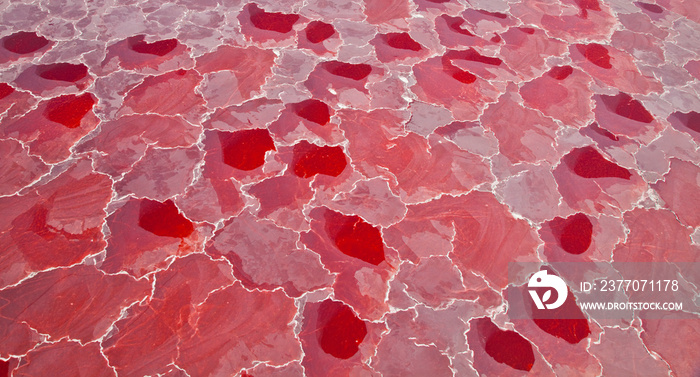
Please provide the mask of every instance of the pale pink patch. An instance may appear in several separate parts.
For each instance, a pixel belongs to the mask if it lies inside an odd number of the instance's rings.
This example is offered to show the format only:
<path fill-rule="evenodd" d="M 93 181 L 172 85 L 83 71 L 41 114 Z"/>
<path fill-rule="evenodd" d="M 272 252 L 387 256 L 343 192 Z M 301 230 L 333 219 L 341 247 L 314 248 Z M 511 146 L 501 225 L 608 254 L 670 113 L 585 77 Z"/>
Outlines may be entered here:
<path fill-rule="evenodd" d="M 382 317 L 390 309 L 384 299 L 389 287 L 388 282 L 395 273 L 394 269 L 397 263 L 397 256 L 393 250 L 384 246 L 382 239 L 378 237 L 377 228 L 358 217 L 345 215 L 322 207 L 313 209 L 310 214 L 311 222 L 311 230 L 301 234 L 301 240 L 307 248 L 319 254 L 324 267 L 337 275 L 333 286 L 335 297 L 352 306 L 361 318 L 374 320 Z"/>
<path fill-rule="evenodd" d="M 181 70 L 173 71 L 157 76 L 147 76 L 143 82 L 128 92 L 121 109 L 119 115 L 154 113 L 173 116 L 180 115 L 186 119 L 195 122 L 199 120 L 205 111 L 203 97 L 194 90 L 200 84 L 202 77 L 198 72 L 191 70 Z"/>
<path fill-rule="evenodd" d="M 466 70 L 461 69 L 455 65 L 449 55 L 431 58 L 414 66 L 413 71 L 418 83 L 410 88 L 422 101 L 442 105 L 452 112 L 453 117 L 457 120 L 476 120 L 488 103 L 495 101 L 499 94 L 498 89 L 485 80 Z"/>
<path fill-rule="evenodd" d="M 664 127 L 645 107 L 643 103 L 626 93 L 621 92 L 614 96 L 604 95 L 598 95 L 594 96 L 595 102 L 595 108 L 594 112 L 598 123 L 601 127 L 611 132 L 616 135 L 621 135 L 646 144 L 654 140 Z"/>
<path fill-rule="evenodd" d="M 272 72 L 275 55 L 272 50 L 267 50 L 252 46 L 245 48 L 222 45 L 215 50 L 198 57 L 195 69 L 205 77 L 201 92 L 208 103 L 214 107 L 222 107 L 240 104 L 252 98 L 260 89 Z"/>
<path fill-rule="evenodd" d="M 576 211 L 580 211 L 591 215 L 604 214 L 617 216 L 622 211 L 626 211 L 632 208 L 646 190 L 646 183 L 635 171 L 626 169 L 616 164 L 598 152 L 595 148 L 589 146 L 582 148 L 574 149 L 562 158 L 562 162 L 554 169 L 553 173 L 558 185 L 558 189 L 567 205 Z"/>
<path fill-rule="evenodd" d="M 239 282 L 220 290 L 212 292 L 192 316 L 191 323 L 195 331 L 182 339 L 179 345 L 179 353 L 176 363 L 190 375 L 206 376 L 219 374 L 234 375 L 243 369 L 252 367 L 255 360 L 266 360 L 270 365 L 281 366 L 301 357 L 301 348 L 295 336 L 292 321 L 296 312 L 295 302 L 279 290 L 273 292 L 263 291 L 246 291 Z M 220 313 L 228 313 L 224 317 Z"/>
<path fill-rule="evenodd" d="M 367 22 L 371 24 L 394 24 L 401 25 L 406 19 L 410 18 L 410 5 L 408 0 L 363 0 L 364 4 L 364 13 L 367 17 Z"/>
<path fill-rule="evenodd" d="M 132 167 L 115 186 L 115 190 L 122 194 L 132 194 L 139 197 L 147 197 L 159 200 L 165 200 L 184 191 L 194 177 L 194 167 L 201 162 L 204 153 L 195 147 L 163 149 L 149 147 L 142 158 L 136 163 Z"/>
<path fill-rule="evenodd" d="M 212 230 L 210 226 L 196 224 L 185 218 L 179 210 L 171 200 L 161 202 L 149 199 L 135 199 L 131 198 L 107 218 L 107 225 L 110 231 L 110 236 L 107 240 L 106 255 L 104 261 L 98 266 L 102 270 L 109 273 L 125 271 L 134 276 L 139 278 L 158 269 L 168 266 L 168 259 L 174 256 L 184 256 L 203 249 L 203 239 L 210 235 Z"/>
<path fill-rule="evenodd" d="M 504 62 L 511 68 L 527 79 L 535 77 L 540 73 L 547 69 L 546 60 L 548 57 L 561 55 L 566 51 L 566 44 L 558 40 L 550 38 L 540 29 L 521 27 L 513 27 L 501 35 L 506 44 L 501 48 L 500 54 L 503 58 Z"/>
<path fill-rule="evenodd" d="M 659 92 L 663 89 L 661 83 L 654 78 L 645 75 L 640 72 L 635 62 L 634 57 L 625 52 L 611 46 L 594 43 L 580 43 L 569 46 L 569 51 L 574 62 L 583 70 L 594 78 L 600 80 L 608 85 L 612 86 L 623 92 L 631 93 L 648 94 L 652 92 Z"/>
<path fill-rule="evenodd" d="M 324 269 L 315 253 L 296 246 L 298 234 L 291 230 L 279 227 L 270 221 L 258 219 L 249 213 L 245 212 L 235 218 L 227 221 L 222 229 L 218 231 L 207 249 L 208 253 L 214 257 L 223 257 L 229 260 L 233 267 L 234 274 L 246 288 L 273 289 L 281 286 L 289 296 L 298 297 L 304 292 L 315 290 L 332 285 L 333 278 L 328 271 Z M 264 270 L 258 269 L 261 264 L 269 267 Z"/>
<path fill-rule="evenodd" d="M 145 155 L 148 145 L 154 145 L 161 148 L 186 147 L 194 144 L 201 133 L 201 127 L 194 126 L 178 116 L 164 116 L 152 114 L 135 114 L 122 117 L 112 121 L 106 122 L 101 125 L 101 132 L 93 138 L 81 143 L 76 149 L 81 152 L 96 151 L 101 153 L 93 155 L 96 165 L 96 169 L 111 175 L 116 176 L 131 170 L 134 164 Z"/>
<path fill-rule="evenodd" d="M 670 365 L 672 371 L 679 375 L 695 373 L 699 367 L 696 357 L 697 349 L 693 346 L 700 338 L 697 328 L 697 323 L 700 319 L 696 314 L 675 312 L 657 319 L 649 319 L 642 322 L 642 329 L 641 338 L 645 345 L 648 349 L 657 353 Z M 672 319 L 666 317 L 673 315 Z"/>
<path fill-rule="evenodd" d="M 362 108 L 368 108 L 370 99 L 369 93 L 367 87 L 368 83 L 377 81 L 378 77 L 384 74 L 384 69 L 364 63 L 349 63 L 338 61 L 325 61 L 318 64 L 310 74 L 304 85 L 312 94 L 314 98 L 323 101 L 334 108 L 339 104 Z"/>
<path fill-rule="evenodd" d="M 590 100 L 593 94 L 589 87 L 592 81 L 586 74 L 569 66 L 559 66 L 552 68 L 540 77 L 526 83 L 520 88 L 519 92 L 528 107 L 541 111 L 545 115 L 562 121 L 565 125 L 579 128 L 584 126 L 593 119 Z"/>
<path fill-rule="evenodd" d="M 164 39 L 156 40 L 152 38 L 147 38 L 143 35 L 136 35 L 110 45 L 107 49 L 107 53 L 99 69 L 99 75 L 109 74 L 121 68 L 127 70 L 147 74 L 157 74 L 181 68 L 193 68 L 194 62 L 188 53 L 188 47 L 175 39 Z"/>
<path fill-rule="evenodd" d="M 1 136 L 14 138 L 27 143 L 29 150 L 29 154 L 38 156 L 48 163 L 56 163 L 67 159 L 71 154 L 70 150 L 76 142 L 96 128 L 100 121 L 93 111 L 98 101 L 92 94 L 87 92 L 81 95 L 64 95 L 41 101 L 36 109 L 31 111 L 20 118 L 4 120 L 0 132 Z"/>
<path fill-rule="evenodd" d="M 37 157 L 29 155 L 27 150 L 18 142 L 9 138 L 8 140 L 0 140 L 0 177 L 2 177 L 2 181 L 0 181 L 0 195 L 11 195 L 33 182 L 49 171 L 48 166 Z"/>
<path fill-rule="evenodd" d="M 165 372 L 177 357 L 180 339 L 192 333 L 193 329 L 188 320 L 197 313 L 193 308 L 205 301 L 211 291 L 232 283 L 234 278 L 224 261 L 215 262 L 203 255 L 198 254 L 178 259 L 166 270 L 157 273 L 154 295 L 147 305 L 138 305 L 129 310 L 127 316 L 116 323 L 120 331 L 107 339 L 103 344 L 105 355 L 113 366 L 119 373 L 152 374 Z"/>
<path fill-rule="evenodd" d="M 82 92 L 90 86 L 94 80 L 93 76 L 89 72 L 89 68 L 83 64 L 78 62 L 63 62 L 50 64 L 33 65 L 24 70 L 15 80 L 14 83 L 17 87 L 31 92 L 36 95 L 44 97 L 55 96 L 61 94 L 73 94 Z"/>
<path fill-rule="evenodd" d="M 493 131 L 499 142 L 499 151 L 513 163 L 526 162 L 534 162 L 540 160 L 553 161 L 557 156 L 554 146 L 556 133 L 558 125 L 534 110 L 524 107 L 517 102 L 517 94 L 513 93 L 514 88 L 509 88 L 509 92 L 501 96 L 497 103 L 489 105 L 480 118 L 482 126 Z"/>
<path fill-rule="evenodd" d="M 455 145 L 446 142 L 442 136 L 433 135 L 426 139 L 414 133 L 403 135 L 398 134 L 400 121 L 399 114 L 388 111 L 380 110 L 370 113 L 351 111 L 343 111 L 340 116 L 344 120 L 341 126 L 351 143 L 348 153 L 354 164 L 363 175 L 372 177 L 383 176 L 389 179 L 391 189 L 406 202 L 419 202 L 437 196 L 441 193 L 457 194 L 466 192 L 479 184 L 490 181 L 492 177 L 488 167 L 479 156 L 459 149 Z"/>
<path fill-rule="evenodd" d="M 371 368 L 366 364 L 369 360 L 373 356 L 382 334 L 386 329 L 384 324 L 363 321 L 356 317 L 349 307 L 338 301 L 325 300 L 321 302 L 310 302 L 305 305 L 303 312 L 303 322 L 299 336 L 304 352 L 304 357 L 302 361 L 307 377 L 322 377 L 330 374 L 345 375 L 371 373 Z M 332 349 L 335 340 L 337 348 Z M 350 355 L 356 349 L 355 353 Z"/>
<path fill-rule="evenodd" d="M 671 209 L 678 217 L 681 222 L 686 225 L 692 227 L 696 227 L 700 226 L 700 216 L 696 210 L 700 204 L 700 191 L 698 183 L 700 179 L 700 168 L 696 165 L 692 163 L 676 159 L 671 159 L 670 170 L 663 178 L 663 180 L 658 182 L 652 186 L 659 194 L 661 198 L 665 203 L 665 207 Z"/>
<path fill-rule="evenodd" d="M 0 220 L 0 244 L 6 245 L 4 251 L 0 257 L 0 286 L 4 287 L 16 283 L 34 273 L 47 269 L 72 265 L 78 263 L 88 256 L 98 254 L 105 246 L 102 230 L 106 215 L 104 209 L 112 195 L 112 182 L 107 176 L 93 172 L 89 161 L 79 160 L 70 165 L 66 171 L 51 180 L 22 194 L 0 198 L 0 205 L 3 215 Z"/>

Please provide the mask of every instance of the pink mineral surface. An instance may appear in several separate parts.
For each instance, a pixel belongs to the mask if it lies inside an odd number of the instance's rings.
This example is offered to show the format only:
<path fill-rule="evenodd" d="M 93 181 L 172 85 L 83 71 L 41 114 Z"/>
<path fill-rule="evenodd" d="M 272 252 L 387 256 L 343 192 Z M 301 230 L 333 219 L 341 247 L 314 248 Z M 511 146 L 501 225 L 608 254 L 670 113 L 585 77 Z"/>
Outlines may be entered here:
<path fill-rule="evenodd" d="M 355 0 L 200 0 L 134 1 L 41 0 L 0 3 L 0 376 L 336 377 L 605 376 L 700 376 L 700 42 L 700 5 L 697 0 Z M 631 309 L 616 317 L 602 317 L 585 305 L 583 286 L 568 284 L 598 276 L 630 276 L 618 263 L 672 266 L 675 282 L 670 297 L 691 299 L 681 310 Z M 556 291 L 557 308 L 540 307 L 534 297 L 554 290 L 531 290 L 532 278 L 548 273 L 565 280 L 566 289 Z M 630 302 L 643 296 L 635 290 L 614 296 Z"/>

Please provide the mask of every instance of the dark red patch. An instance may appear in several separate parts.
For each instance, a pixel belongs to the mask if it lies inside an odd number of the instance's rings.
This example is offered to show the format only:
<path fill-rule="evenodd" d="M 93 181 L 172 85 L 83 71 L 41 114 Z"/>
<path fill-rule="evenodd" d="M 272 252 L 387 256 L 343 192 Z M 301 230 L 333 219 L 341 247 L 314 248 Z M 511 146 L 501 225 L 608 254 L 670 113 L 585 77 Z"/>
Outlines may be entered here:
<path fill-rule="evenodd" d="M 554 309 L 537 309 L 534 303 L 532 303 L 533 317 L 534 323 L 541 329 L 549 334 L 562 339 L 571 344 L 576 344 L 587 337 L 591 333 L 587 319 L 576 303 L 573 293 L 569 291 L 566 301 L 558 308 Z"/>
<path fill-rule="evenodd" d="M 493 334 L 486 340 L 485 347 L 485 352 L 496 361 L 510 366 L 515 369 L 530 371 L 534 363 L 534 355 L 531 344 L 519 334 L 511 330 L 503 331 L 499 330 Z"/>
<path fill-rule="evenodd" d="M 150 232 L 158 236 L 181 238 L 187 237 L 194 232 L 193 224 L 181 214 L 171 199 L 162 203 L 158 201 L 147 199 L 143 199 L 140 204 L 138 225 L 145 230 Z"/>
<path fill-rule="evenodd" d="M 88 67 L 82 64 L 60 63 L 54 63 L 56 64 L 43 65 L 37 66 L 36 71 L 39 76 L 45 79 L 49 80 L 71 82 L 76 82 L 86 77 L 88 73 Z"/>
<path fill-rule="evenodd" d="M 461 69 L 456 66 L 452 63 L 452 58 L 454 58 L 454 53 L 459 53 L 456 51 L 450 51 L 442 57 L 443 71 L 455 79 L 465 84 L 470 84 L 476 81 L 476 76 L 469 72 Z"/>
<path fill-rule="evenodd" d="M 498 58 L 485 56 L 480 54 L 474 49 L 470 48 L 470 49 L 462 51 L 458 51 L 454 50 L 448 51 L 445 55 L 448 59 L 453 60 L 457 59 L 477 62 L 490 65 L 498 66 L 502 64 L 502 60 Z"/>
<path fill-rule="evenodd" d="M 462 58 L 467 60 L 474 61 L 481 63 L 486 64 L 497 66 L 501 64 L 502 60 L 498 58 L 485 56 L 480 54 L 474 49 L 470 49 L 463 52 Z"/>
<path fill-rule="evenodd" d="M 317 174 L 321 174 L 336 177 L 343 172 L 347 165 L 346 157 L 341 146 L 318 146 L 303 140 L 295 145 L 293 151 L 293 171 L 295 175 L 304 178 L 312 177 Z"/>
<path fill-rule="evenodd" d="M 453 78 L 465 84 L 470 84 L 475 82 L 476 80 L 476 76 L 470 72 L 458 69 L 450 74 Z"/>
<path fill-rule="evenodd" d="M 590 125 L 590 127 L 593 131 L 610 139 L 614 141 L 619 141 L 619 137 L 607 130 L 602 128 L 596 123 L 595 122 Z"/>
<path fill-rule="evenodd" d="M 10 376 L 9 365 L 10 361 L 9 360 L 7 361 L 0 360 L 0 377 L 8 377 Z"/>
<path fill-rule="evenodd" d="M 606 107 L 617 114 L 626 118 L 644 123 L 650 123 L 655 119 L 644 107 L 641 103 L 625 93 L 621 93 L 616 96 L 610 96 L 602 95 L 601 98 Z"/>
<path fill-rule="evenodd" d="M 309 42 L 314 43 L 319 43 L 331 37 L 336 32 L 333 25 L 320 21 L 311 21 L 307 26 L 305 30 L 305 35 Z"/>
<path fill-rule="evenodd" d="M 49 40 L 43 37 L 38 35 L 34 32 L 30 32 L 20 31 L 4 38 L 3 41 L 3 47 L 9 51 L 18 54 L 27 54 L 32 53 L 43 48 L 49 44 Z"/>
<path fill-rule="evenodd" d="M 384 247 L 384 243 L 379 229 L 368 223 L 358 216 L 348 216 L 332 211 L 328 211 L 325 216 L 326 223 L 325 228 L 326 232 L 343 254 L 359 259 L 374 265 L 378 265 L 385 260 Z"/>
<path fill-rule="evenodd" d="M 689 128 L 697 132 L 700 132 L 700 113 L 699 113 L 692 111 L 688 114 L 688 116 L 685 120 L 684 124 Z"/>
<path fill-rule="evenodd" d="M 358 81 L 364 79 L 370 74 L 372 70 L 372 66 L 365 64 L 354 64 L 335 61 L 325 62 L 323 67 L 330 73 L 334 75 L 351 79 Z"/>
<path fill-rule="evenodd" d="M 262 30 L 272 31 L 284 34 L 292 31 L 294 24 L 299 20 L 300 16 L 295 14 L 288 14 L 273 12 L 267 12 L 259 8 L 254 4 L 252 4 L 249 9 L 250 13 L 250 20 L 255 27 Z"/>
<path fill-rule="evenodd" d="M 444 18 L 449 28 L 454 31 L 461 34 L 469 36 L 475 36 L 470 31 L 462 28 L 462 26 L 465 22 L 465 20 L 461 18 L 457 17 L 453 17 L 446 15 L 440 16 Z"/>
<path fill-rule="evenodd" d="M 8 96 L 14 92 L 15 90 L 13 87 L 6 83 L 0 83 L 0 99 L 2 99 Z"/>
<path fill-rule="evenodd" d="M 589 327 L 587 319 L 534 319 L 535 324 L 544 331 L 552 335 L 563 339 L 571 344 L 576 344 L 587 337 L 591 333 Z"/>
<path fill-rule="evenodd" d="M 324 102 L 314 99 L 309 99 L 293 105 L 293 111 L 299 116 L 305 119 L 320 125 L 326 125 L 330 120 L 330 108 Z"/>
<path fill-rule="evenodd" d="M 568 157 L 572 157 L 570 165 L 574 173 L 584 178 L 604 178 L 609 177 L 630 180 L 631 174 L 628 170 L 613 163 L 604 158 L 595 148 L 590 146 L 579 148 L 572 151 Z"/>
<path fill-rule="evenodd" d="M 95 98 L 89 93 L 85 93 L 79 96 L 73 95 L 66 95 L 57 97 L 50 100 L 47 104 L 45 109 L 44 116 L 49 120 L 63 125 L 68 128 L 75 128 L 79 127 L 83 118 L 93 107 L 95 103 Z"/>
<path fill-rule="evenodd" d="M 439 4 L 450 2 L 452 0 L 426 0 L 429 2 Z"/>
<path fill-rule="evenodd" d="M 484 346 L 485 352 L 497 362 L 505 364 L 517 370 L 530 371 L 534 365 L 535 357 L 531 343 L 517 332 L 509 330 L 501 330 L 487 318 L 478 319 L 477 328 L 481 337 L 485 341 Z"/>
<path fill-rule="evenodd" d="M 326 353 L 340 359 L 348 359 L 356 354 L 359 350 L 359 346 L 367 334 L 367 330 L 365 322 L 358 318 L 349 306 L 342 303 L 327 299 L 320 304 L 317 314 L 317 339 L 321 349 Z"/>
<path fill-rule="evenodd" d="M 519 27 L 518 29 L 523 32 L 527 34 L 533 35 L 535 33 L 535 29 L 534 28 L 524 27 Z"/>
<path fill-rule="evenodd" d="M 552 220 L 549 225 L 554 235 L 557 239 L 562 249 L 571 254 L 577 255 L 583 253 L 589 249 L 592 240 L 593 226 L 589 218 L 585 214 L 580 213 L 567 217 L 566 219 L 558 217 Z"/>
<path fill-rule="evenodd" d="M 602 68 L 611 69 L 612 67 L 610 60 L 609 52 L 605 46 L 595 43 L 586 45 L 578 44 L 577 43 L 576 47 L 581 54 L 583 54 L 586 59 L 592 63 Z"/>
<path fill-rule="evenodd" d="M 586 19 L 588 14 L 588 10 L 600 11 L 601 9 L 598 0 L 575 0 L 576 3 L 581 10 L 581 17 L 585 19 L 585 17 Z"/>
<path fill-rule="evenodd" d="M 49 209 L 45 206 L 40 204 L 36 204 L 31 210 L 26 213 L 27 217 L 33 218 L 27 229 L 45 240 L 50 241 L 56 238 L 56 235 L 53 228 L 48 225 L 47 220 Z"/>
<path fill-rule="evenodd" d="M 697 132 L 700 132 L 700 113 L 698 113 L 693 111 L 688 114 L 688 116 L 684 123 L 688 128 Z"/>
<path fill-rule="evenodd" d="M 672 113 L 671 116 L 677 119 L 684 125 L 690 129 L 696 132 L 700 132 L 700 113 L 693 111 L 688 113 L 676 112 Z"/>
<path fill-rule="evenodd" d="M 582 9 L 599 11 L 601 10 L 598 0 L 575 0 L 576 4 Z"/>
<path fill-rule="evenodd" d="M 419 51 L 423 48 L 419 43 L 412 39 L 408 33 L 404 32 L 405 33 L 389 33 L 381 36 L 384 40 L 389 46 L 397 49 L 401 49 L 415 51 Z"/>
<path fill-rule="evenodd" d="M 453 122 L 449 124 L 439 128 L 435 130 L 435 133 L 440 135 L 445 136 L 451 139 L 454 138 L 459 131 L 471 128 L 471 123 L 461 122 Z"/>
<path fill-rule="evenodd" d="M 557 80 L 563 80 L 565 79 L 573 73 L 573 68 L 570 66 L 561 66 L 559 67 L 553 67 L 547 74 L 551 77 L 556 79 Z"/>
<path fill-rule="evenodd" d="M 650 12 L 658 14 L 663 13 L 664 9 L 661 7 L 655 4 L 639 2 L 635 2 L 636 5 L 642 9 Z"/>
<path fill-rule="evenodd" d="M 253 129 L 237 131 L 232 133 L 228 132 L 219 132 L 219 139 L 221 144 L 224 163 L 237 169 L 248 171 L 256 169 L 264 164 L 266 152 L 270 150 L 276 150 L 273 139 L 267 129 Z"/>
<path fill-rule="evenodd" d="M 166 55 L 172 51 L 177 47 L 178 43 L 177 39 L 171 39 L 156 41 L 149 43 L 144 40 L 144 36 L 142 35 L 128 38 L 128 45 L 133 51 L 144 54 L 148 54 L 160 56 Z"/>
<path fill-rule="evenodd" d="M 503 13 L 497 12 L 492 12 L 484 10 L 478 10 L 478 12 L 482 13 L 482 14 L 496 18 L 502 19 L 506 19 L 508 16 L 508 15 Z"/>

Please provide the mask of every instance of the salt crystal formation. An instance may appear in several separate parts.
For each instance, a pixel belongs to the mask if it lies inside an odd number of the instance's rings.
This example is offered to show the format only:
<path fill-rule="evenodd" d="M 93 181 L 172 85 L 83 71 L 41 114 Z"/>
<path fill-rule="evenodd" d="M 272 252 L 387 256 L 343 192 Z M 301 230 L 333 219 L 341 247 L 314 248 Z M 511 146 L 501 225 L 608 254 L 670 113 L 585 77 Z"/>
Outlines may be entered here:
<path fill-rule="evenodd" d="M 700 256 L 700 7 L 695 0 L 522 0 L 500 1 L 428 0 L 286 1 L 190 0 L 103 2 L 41 0 L 0 3 L 0 376 L 194 376 L 662 376 L 696 376 L 700 371 L 700 317 L 697 307 L 659 318 L 596 319 L 581 310 L 572 291 L 562 308 L 574 314 L 568 318 L 526 319 L 512 317 L 508 307 L 524 287 L 508 279 L 509 262 L 697 262 Z M 692 296 L 700 294 L 698 270 L 678 268 Z"/>

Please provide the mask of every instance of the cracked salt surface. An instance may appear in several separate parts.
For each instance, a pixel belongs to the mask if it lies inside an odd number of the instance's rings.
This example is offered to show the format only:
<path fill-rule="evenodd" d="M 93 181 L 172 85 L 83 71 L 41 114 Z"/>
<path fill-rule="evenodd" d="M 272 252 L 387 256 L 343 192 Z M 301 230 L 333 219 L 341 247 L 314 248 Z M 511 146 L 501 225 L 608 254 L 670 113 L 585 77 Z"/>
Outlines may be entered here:
<path fill-rule="evenodd" d="M 513 316 L 513 302 L 530 270 L 509 281 L 509 262 L 534 263 L 637 261 L 674 263 L 688 295 L 697 296 L 700 276 L 687 262 L 698 262 L 700 218 L 700 12 L 692 1 L 523 0 L 512 2 L 441 0 L 282 1 L 180 0 L 116 4 L 49 0 L 0 6 L 0 246 L 0 377 L 56 374 L 102 376 L 520 376 L 526 374 L 568 376 L 690 376 L 700 371 L 700 312 L 696 305 L 650 319 L 638 311 L 625 318 L 602 319 L 579 309 L 580 291 L 572 292 L 566 305 L 578 317 L 535 320 Z"/>

